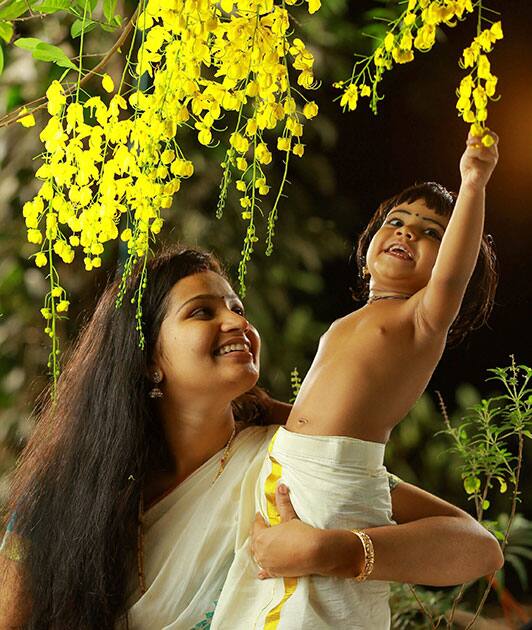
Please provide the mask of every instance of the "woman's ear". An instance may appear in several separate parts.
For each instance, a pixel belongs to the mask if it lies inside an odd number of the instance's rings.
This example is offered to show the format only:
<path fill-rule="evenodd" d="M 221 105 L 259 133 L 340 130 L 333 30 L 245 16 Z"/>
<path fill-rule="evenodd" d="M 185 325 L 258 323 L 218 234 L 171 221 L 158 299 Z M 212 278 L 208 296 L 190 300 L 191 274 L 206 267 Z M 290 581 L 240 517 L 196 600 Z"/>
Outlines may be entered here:
<path fill-rule="evenodd" d="M 150 365 L 148 369 L 146 377 L 151 382 L 155 384 L 161 383 L 164 379 L 164 375 L 162 371 L 158 366 L 154 365 Z"/>
<path fill-rule="evenodd" d="M 153 399 L 163 398 L 163 391 L 157 386 L 162 382 L 164 378 L 163 373 L 161 369 L 155 366 L 149 366 L 147 378 L 155 386 L 148 392 L 148 396 Z"/>

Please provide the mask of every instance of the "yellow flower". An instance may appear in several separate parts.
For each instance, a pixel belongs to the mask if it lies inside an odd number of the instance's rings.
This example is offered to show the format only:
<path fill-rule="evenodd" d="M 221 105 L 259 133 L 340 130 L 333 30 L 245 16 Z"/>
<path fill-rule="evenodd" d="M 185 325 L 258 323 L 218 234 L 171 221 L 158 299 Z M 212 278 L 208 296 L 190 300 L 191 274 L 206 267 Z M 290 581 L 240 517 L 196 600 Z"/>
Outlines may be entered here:
<path fill-rule="evenodd" d="M 298 84 L 308 89 L 312 88 L 314 84 L 314 76 L 311 70 L 304 70 L 299 74 L 297 81 Z"/>
<path fill-rule="evenodd" d="M 43 267 L 47 264 L 48 260 L 45 254 L 41 252 L 39 252 L 35 257 L 35 265 L 38 267 Z"/>
<path fill-rule="evenodd" d="M 70 302 L 66 300 L 61 300 L 57 305 L 56 309 L 58 313 L 66 312 L 69 310 L 68 309 Z"/>
<path fill-rule="evenodd" d="M 237 132 L 233 132 L 230 137 L 230 144 L 234 147 L 236 151 L 240 153 L 244 153 L 248 150 L 249 146 L 249 141 L 243 136 Z"/>
<path fill-rule="evenodd" d="M 371 89 L 368 85 L 364 84 L 363 84 L 361 85 L 360 86 L 360 96 L 362 97 L 366 97 L 371 95 Z"/>
<path fill-rule="evenodd" d="M 249 197 L 247 196 L 245 196 L 240 199 L 240 205 L 244 208 L 250 207 L 251 205 L 251 201 Z"/>
<path fill-rule="evenodd" d="M 198 134 L 198 140 L 201 144 L 206 146 L 209 145 L 212 139 L 212 134 L 210 130 L 208 129 L 202 129 Z"/>
<path fill-rule="evenodd" d="M 242 191 L 242 192 L 246 190 L 247 186 L 246 187 L 246 182 L 242 180 L 237 180 L 236 182 L 236 186 L 237 190 Z"/>
<path fill-rule="evenodd" d="M 50 309 L 48 308 L 41 308 L 40 311 L 44 319 L 48 320 L 52 319 L 52 313 Z"/>
<path fill-rule="evenodd" d="M 297 143 L 293 148 L 293 152 L 296 156 L 301 157 L 303 156 L 304 152 L 304 145 L 300 143 Z"/>
<path fill-rule="evenodd" d="M 255 119 L 251 119 L 247 121 L 245 132 L 247 135 L 252 136 L 256 133 L 257 129 L 257 123 Z"/>
<path fill-rule="evenodd" d="M 175 157 L 175 152 L 172 150 L 166 149 L 161 155 L 161 162 L 164 164 L 169 164 L 174 161 Z"/>
<path fill-rule="evenodd" d="M 491 77 L 491 71 L 490 63 L 486 55 L 481 54 L 478 58 L 477 67 L 477 74 L 479 78 L 483 79 L 487 79 Z"/>
<path fill-rule="evenodd" d="M 340 102 L 340 106 L 343 107 L 347 106 L 350 111 L 355 110 L 357 106 L 358 96 L 358 89 L 355 84 L 351 84 L 345 91 L 341 98 Z"/>
<path fill-rule="evenodd" d="M 291 140 L 287 137 L 281 137 L 277 139 L 277 149 L 281 151 L 290 151 Z"/>
<path fill-rule="evenodd" d="M 238 169 L 242 171 L 246 171 L 248 164 L 244 157 L 240 157 L 236 159 L 236 164 Z"/>
<path fill-rule="evenodd" d="M 63 290 L 60 286 L 57 286 L 53 288 L 51 292 L 51 296 L 55 298 L 60 297 L 62 296 Z"/>
<path fill-rule="evenodd" d="M 23 126 L 23 127 L 27 128 L 35 126 L 35 119 L 32 113 L 27 114 L 27 111 L 28 112 L 27 108 L 23 108 L 20 113 L 25 115 L 17 119 L 17 122 Z"/>
<path fill-rule="evenodd" d="M 256 146 L 255 152 L 255 156 L 259 163 L 267 165 L 272 162 L 272 155 L 265 143 L 261 143 Z"/>
<path fill-rule="evenodd" d="M 156 218 L 152 223 L 150 227 L 152 233 L 154 234 L 158 234 L 161 230 L 163 223 L 163 219 L 161 218 Z"/>
<path fill-rule="evenodd" d="M 115 89 L 115 84 L 113 83 L 113 79 L 106 73 L 105 73 L 102 78 L 102 86 L 105 91 L 109 94 Z"/>
<path fill-rule="evenodd" d="M 242 219 L 247 220 L 251 219 L 252 217 L 252 213 L 248 211 L 243 211 L 241 214 Z"/>
<path fill-rule="evenodd" d="M 311 119 L 315 117 L 318 113 L 318 105 L 313 101 L 309 101 L 311 102 L 306 103 L 303 108 L 303 114 L 307 119 Z"/>
<path fill-rule="evenodd" d="M 471 135 L 475 137 L 479 137 L 479 138 L 483 136 L 484 130 L 482 126 L 477 123 L 473 123 L 470 129 L 470 131 Z"/>
<path fill-rule="evenodd" d="M 36 244 L 40 244 L 42 241 L 42 233 L 37 229 L 29 229 L 27 232 L 27 238 L 28 242 Z"/>
<path fill-rule="evenodd" d="M 62 86 L 58 81 L 54 80 L 50 85 L 46 92 L 46 96 L 48 100 L 47 108 L 50 115 L 54 116 L 60 113 L 63 107 L 66 102 L 66 98 Z"/>
<path fill-rule="evenodd" d="M 491 26 L 490 31 L 495 40 L 499 40 L 503 38 L 503 36 L 502 25 L 500 21 L 498 21 Z"/>
<path fill-rule="evenodd" d="M 383 43 L 384 47 L 387 52 L 391 51 L 393 47 L 395 38 L 393 33 L 392 32 L 388 32 L 385 37 Z"/>
<path fill-rule="evenodd" d="M 486 132 L 483 136 L 481 141 L 484 146 L 489 148 L 490 147 L 495 143 L 495 141 L 492 135 Z"/>
<path fill-rule="evenodd" d="M 308 0 L 308 6 L 309 4 L 308 10 L 310 14 L 312 14 L 316 12 L 320 9 L 321 5 L 321 0 Z"/>
<path fill-rule="evenodd" d="M 485 90 L 488 97 L 493 97 L 495 94 L 498 80 L 496 76 L 491 75 L 486 81 L 485 86 Z"/>
<path fill-rule="evenodd" d="M 410 62 L 414 59 L 414 55 L 412 50 L 401 50 L 400 48 L 394 47 L 392 53 L 393 58 L 397 63 L 401 64 Z"/>
<path fill-rule="evenodd" d="M 416 20 L 416 14 L 412 12 L 408 11 L 405 15 L 403 21 L 405 25 L 406 26 L 410 26 L 414 24 Z"/>
<path fill-rule="evenodd" d="M 126 242 L 132 239 L 132 233 L 131 229 L 127 228 L 123 230 L 120 237 L 122 241 Z"/>

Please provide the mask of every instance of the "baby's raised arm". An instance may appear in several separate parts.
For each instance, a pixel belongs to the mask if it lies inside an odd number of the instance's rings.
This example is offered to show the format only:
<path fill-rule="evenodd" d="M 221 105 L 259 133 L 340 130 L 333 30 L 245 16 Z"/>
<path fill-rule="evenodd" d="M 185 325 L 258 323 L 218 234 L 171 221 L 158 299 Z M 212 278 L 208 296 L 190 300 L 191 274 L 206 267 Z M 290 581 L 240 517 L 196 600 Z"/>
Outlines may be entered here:
<path fill-rule="evenodd" d="M 479 137 L 468 135 L 466 149 L 460 161 L 460 169 L 462 181 L 456 203 L 444 235 L 442 241 L 429 283 L 422 292 L 418 307 L 417 320 L 427 332 L 446 332 L 453 322 L 458 313 L 469 281 L 473 273 L 479 253 L 483 231 L 485 207 L 485 188 L 498 160 L 497 136 L 489 132 L 494 141 L 490 147 L 483 146 Z"/>

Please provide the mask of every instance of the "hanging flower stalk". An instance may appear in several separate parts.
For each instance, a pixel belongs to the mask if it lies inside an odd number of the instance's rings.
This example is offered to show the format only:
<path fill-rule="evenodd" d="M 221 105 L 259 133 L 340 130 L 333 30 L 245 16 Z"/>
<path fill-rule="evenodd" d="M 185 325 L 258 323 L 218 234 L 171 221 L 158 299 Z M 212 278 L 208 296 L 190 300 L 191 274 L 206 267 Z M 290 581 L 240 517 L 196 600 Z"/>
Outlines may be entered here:
<path fill-rule="evenodd" d="M 491 22 L 482 14 L 482 5 L 479 1 L 478 10 L 477 35 L 469 46 L 464 50 L 459 63 L 462 68 L 470 71 L 461 81 L 457 93 L 458 98 L 456 106 L 462 119 L 471 125 L 471 134 L 480 138 L 482 143 L 486 146 L 491 146 L 494 141 L 486 124 L 488 115 L 487 108 L 488 102 L 495 99 L 498 79 L 491 71 L 491 66 L 487 54 L 492 51 L 494 43 L 503 38 L 501 21 Z"/>
<path fill-rule="evenodd" d="M 385 35 L 371 55 L 361 55 L 354 65 L 350 79 L 334 83 L 334 87 L 343 91 L 335 100 L 340 100 L 340 106 L 345 110 L 354 111 L 358 104 L 359 97 L 369 97 L 371 110 L 376 114 L 378 103 L 383 97 L 379 95 L 378 88 L 385 71 L 389 71 L 397 64 L 404 64 L 414 60 L 415 51 L 427 52 L 432 49 L 436 41 L 437 28 L 442 25 L 453 27 L 469 13 L 473 12 L 474 8 L 472 0 L 408 0 L 407 6 L 397 19 L 390 21 Z"/>

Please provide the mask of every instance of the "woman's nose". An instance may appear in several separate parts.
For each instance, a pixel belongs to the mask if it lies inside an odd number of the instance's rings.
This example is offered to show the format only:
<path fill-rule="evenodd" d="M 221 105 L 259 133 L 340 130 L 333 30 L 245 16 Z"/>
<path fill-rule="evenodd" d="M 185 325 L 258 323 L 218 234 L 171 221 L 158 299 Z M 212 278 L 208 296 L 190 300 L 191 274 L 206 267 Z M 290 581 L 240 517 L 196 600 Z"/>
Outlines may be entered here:
<path fill-rule="evenodd" d="M 232 330 L 240 330 L 244 332 L 249 329 L 250 325 L 246 317 L 242 315 L 231 310 L 228 310 L 224 317 L 222 328 L 227 331 Z"/>

